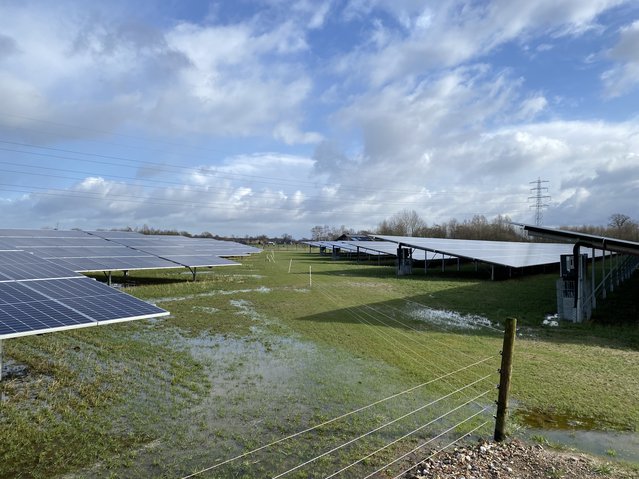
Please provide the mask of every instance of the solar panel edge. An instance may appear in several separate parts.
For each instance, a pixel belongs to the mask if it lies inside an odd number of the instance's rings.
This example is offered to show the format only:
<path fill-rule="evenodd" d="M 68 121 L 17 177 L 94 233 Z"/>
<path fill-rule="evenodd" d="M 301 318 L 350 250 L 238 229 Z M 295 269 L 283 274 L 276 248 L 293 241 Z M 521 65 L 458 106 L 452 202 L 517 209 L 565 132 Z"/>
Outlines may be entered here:
<path fill-rule="evenodd" d="M 46 334 L 46 333 L 77 329 L 89 327 L 93 327 L 98 325 L 97 321 L 92 320 L 91 322 L 85 323 L 81 323 L 72 325 L 49 328 L 37 330 L 31 330 L 4 334 L 0 334 L 0 340 L 9 339 L 28 336 Z"/>
<path fill-rule="evenodd" d="M 101 320 L 97 321 L 97 325 L 103 325 L 124 322 L 140 320 L 157 318 L 170 316 L 171 312 L 164 310 L 160 313 L 152 313 L 148 314 L 129 317 L 125 318 L 121 318 L 105 320 Z M 162 308 L 155 306 L 159 309 L 163 309 Z"/>

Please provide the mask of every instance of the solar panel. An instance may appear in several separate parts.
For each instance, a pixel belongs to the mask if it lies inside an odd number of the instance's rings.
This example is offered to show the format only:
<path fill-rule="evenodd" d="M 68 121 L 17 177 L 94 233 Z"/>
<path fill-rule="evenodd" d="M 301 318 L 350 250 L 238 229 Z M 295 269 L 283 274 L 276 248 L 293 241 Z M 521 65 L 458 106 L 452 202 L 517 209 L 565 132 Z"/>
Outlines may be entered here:
<path fill-rule="evenodd" d="M 51 281 L 41 281 L 30 283 L 29 288 L 48 297 L 54 297 L 59 301 L 80 313 L 92 318 L 99 323 L 131 320 L 160 315 L 169 314 L 162 309 L 112 288 L 100 282 L 85 277 L 76 279 L 66 279 Z"/>
<path fill-rule="evenodd" d="M 170 255 L 165 257 L 171 261 L 178 263 L 184 266 L 193 267 L 201 267 L 224 266 L 240 265 L 237 263 L 220 257 L 207 255 L 203 256 L 193 255 Z"/>
<path fill-rule="evenodd" d="M 79 312 L 65 306 L 57 301 L 48 298 L 30 289 L 22 282 L 0 283 L 0 339 L 72 328 L 91 326 L 96 325 L 95 321 Z"/>
<path fill-rule="evenodd" d="M 68 238 L 73 237 L 87 237 L 86 233 L 80 230 L 64 230 L 42 229 L 0 229 L 0 237 L 38 237 L 47 238 L 64 237 Z"/>
<path fill-rule="evenodd" d="M 6 251 L 0 251 L 0 281 L 15 280 L 23 280 L 49 278 L 58 278 L 81 277 L 76 272 L 61 265 L 53 264 L 34 255 L 23 251 L 14 250 Z"/>
<path fill-rule="evenodd" d="M 403 244 L 413 247 L 442 253 L 452 256 L 476 260 L 491 264 L 512 267 L 516 268 L 558 263 L 562 254 L 572 254 L 572 246 L 567 244 L 493 241 L 477 240 L 466 240 L 435 238 L 423 238 L 377 235 L 375 236 L 385 240 Z"/>
<path fill-rule="evenodd" d="M 82 277 L 69 279 L 58 279 L 23 282 L 10 282 L 0 283 L 0 339 L 74 328 L 93 326 L 101 324 L 163 316 L 170 314 L 162 309 L 121 292 L 89 278 Z"/>

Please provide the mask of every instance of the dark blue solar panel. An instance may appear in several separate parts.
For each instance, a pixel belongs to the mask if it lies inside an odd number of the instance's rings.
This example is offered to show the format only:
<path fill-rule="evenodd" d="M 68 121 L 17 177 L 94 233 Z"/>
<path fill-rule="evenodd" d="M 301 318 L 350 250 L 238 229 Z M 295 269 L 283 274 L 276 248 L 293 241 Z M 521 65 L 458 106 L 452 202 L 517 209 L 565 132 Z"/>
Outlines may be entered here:
<path fill-rule="evenodd" d="M 0 282 L 0 339 L 25 335 L 42 333 L 53 330 L 67 329 L 97 325 L 101 322 L 110 322 L 161 316 L 169 314 L 162 309 L 88 278 L 82 277 L 70 279 L 58 279 L 18 282 Z"/>
<path fill-rule="evenodd" d="M 0 280 L 19 280 L 34 279 L 57 278 L 80 277 L 76 272 L 63 266 L 49 262 L 32 254 L 22 251 L 0 251 Z"/>
<path fill-rule="evenodd" d="M 54 329 L 88 326 L 96 323 L 91 319 L 27 287 L 25 283 L 17 282 L 0 283 L 0 338 L 16 336 L 27 334 L 34 334 Z"/>
<path fill-rule="evenodd" d="M 30 334 L 37 334 L 59 329 L 68 329 L 96 325 L 95 321 L 53 300 L 46 300 L 38 302 L 24 303 L 17 305 L 0 305 L 0 338 L 4 338 Z"/>
<path fill-rule="evenodd" d="M 90 317 L 99 322 L 104 321 L 124 320 L 142 316 L 167 314 L 164 310 L 155 306 L 123 293 L 97 281 L 85 278 L 66 279 L 51 281 L 39 281 L 30 283 L 28 287 L 44 295 L 57 298 L 64 304 Z"/>

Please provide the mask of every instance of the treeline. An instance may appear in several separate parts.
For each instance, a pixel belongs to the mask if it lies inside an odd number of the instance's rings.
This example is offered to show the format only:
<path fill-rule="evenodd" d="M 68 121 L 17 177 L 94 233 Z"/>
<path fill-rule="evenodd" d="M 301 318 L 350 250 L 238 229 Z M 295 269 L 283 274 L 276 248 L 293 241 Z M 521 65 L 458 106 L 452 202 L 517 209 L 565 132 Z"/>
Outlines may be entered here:
<path fill-rule="evenodd" d="M 377 234 L 385 235 L 414 236 L 440 238 L 484 240 L 507 241 L 520 241 L 524 239 L 519 229 L 511 224 L 511 219 L 507 216 L 499 215 L 489 221 L 484 215 L 475 215 L 471 219 L 460 222 L 455 219 L 443 223 L 430 226 L 414 211 L 404 210 L 379 223 L 377 230 Z"/>
<path fill-rule="evenodd" d="M 355 234 L 364 235 L 372 233 L 382 235 L 467 239 L 495 240 L 500 241 L 520 241 L 525 240 L 519 229 L 510 224 L 510 218 L 506 216 L 498 216 L 490 221 L 482 215 L 476 215 L 471 219 L 460 222 L 455 219 L 439 224 L 428 225 L 414 210 L 403 210 L 384 220 L 374 230 L 362 230 L 356 231 L 343 225 L 339 227 L 327 226 L 316 226 L 311 229 L 312 239 L 317 241 L 326 240 L 334 240 L 345 234 L 351 235 Z"/>
<path fill-rule="evenodd" d="M 135 232 L 146 235 L 158 235 L 181 236 L 192 238 L 208 238 L 226 241 L 233 241 L 248 244 L 265 245 L 270 243 L 275 244 L 290 244 L 295 241 L 290 234 L 285 233 L 278 237 L 270 237 L 264 234 L 258 235 L 247 235 L 240 237 L 234 235 L 228 236 L 223 236 L 206 231 L 198 234 L 194 234 L 184 230 L 180 231 L 176 229 L 164 229 L 151 227 L 146 224 L 141 227 L 128 227 L 115 229 L 112 231 L 124 231 Z"/>
<path fill-rule="evenodd" d="M 504 215 L 499 215 L 489 220 L 484 215 L 476 215 L 461 222 L 456 219 L 452 219 L 447 222 L 430 225 L 413 210 L 403 210 L 380 222 L 377 227 L 369 231 L 356 231 L 343 225 L 338 227 L 325 225 L 321 226 L 316 226 L 311 229 L 312 240 L 334 240 L 345 234 L 367 234 L 372 233 L 382 235 L 424 237 L 461 239 L 504 241 L 544 241 L 539 239 L 531 239 L 518 227 L 511 224 L 511 218 Z M 611 215 L 607 226 L 562 226 L 561 229 L 576 231 L 597 235 L 639 242 L 639 224 L 631 219 L 628 215 L 616 213 Z"/>
<path fill-rule="evenodd" d="M 620 239 L 635 242 L 639 242 L 639 223 L 631 219 L 631 217 L 625 214 L 615 213 L 609 217 L 609 222 L 606 226 L 584 225 L 576 227 L 574 226 L 564 226 L 560 228 L 563 229 L 595 235 Z"/>

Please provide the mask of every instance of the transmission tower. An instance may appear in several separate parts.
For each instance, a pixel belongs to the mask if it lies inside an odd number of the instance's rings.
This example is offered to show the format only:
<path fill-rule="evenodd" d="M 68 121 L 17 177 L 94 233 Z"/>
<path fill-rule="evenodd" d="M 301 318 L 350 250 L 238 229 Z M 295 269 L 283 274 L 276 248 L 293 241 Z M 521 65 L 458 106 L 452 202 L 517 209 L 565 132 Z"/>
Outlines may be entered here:
<path fill-rule="evenodd" d="M 550 200 L 550 196 L 544 193 L 548 193 L 548 188 L 541 185 L 545 183 L 549 183 L 549 180 L 541 180 L 538 176 L 538 179 L 529 183 L 535 185 L 534 187 L 530 189 L 531 193 L 534 195 L 527 198 L 530 200 L 535 200 L 533 205 L 530 207 L 535 209 L 535 226 L 541 226 L 543 219 L 543 209 L 549 206 L 545 201 Z"/>

